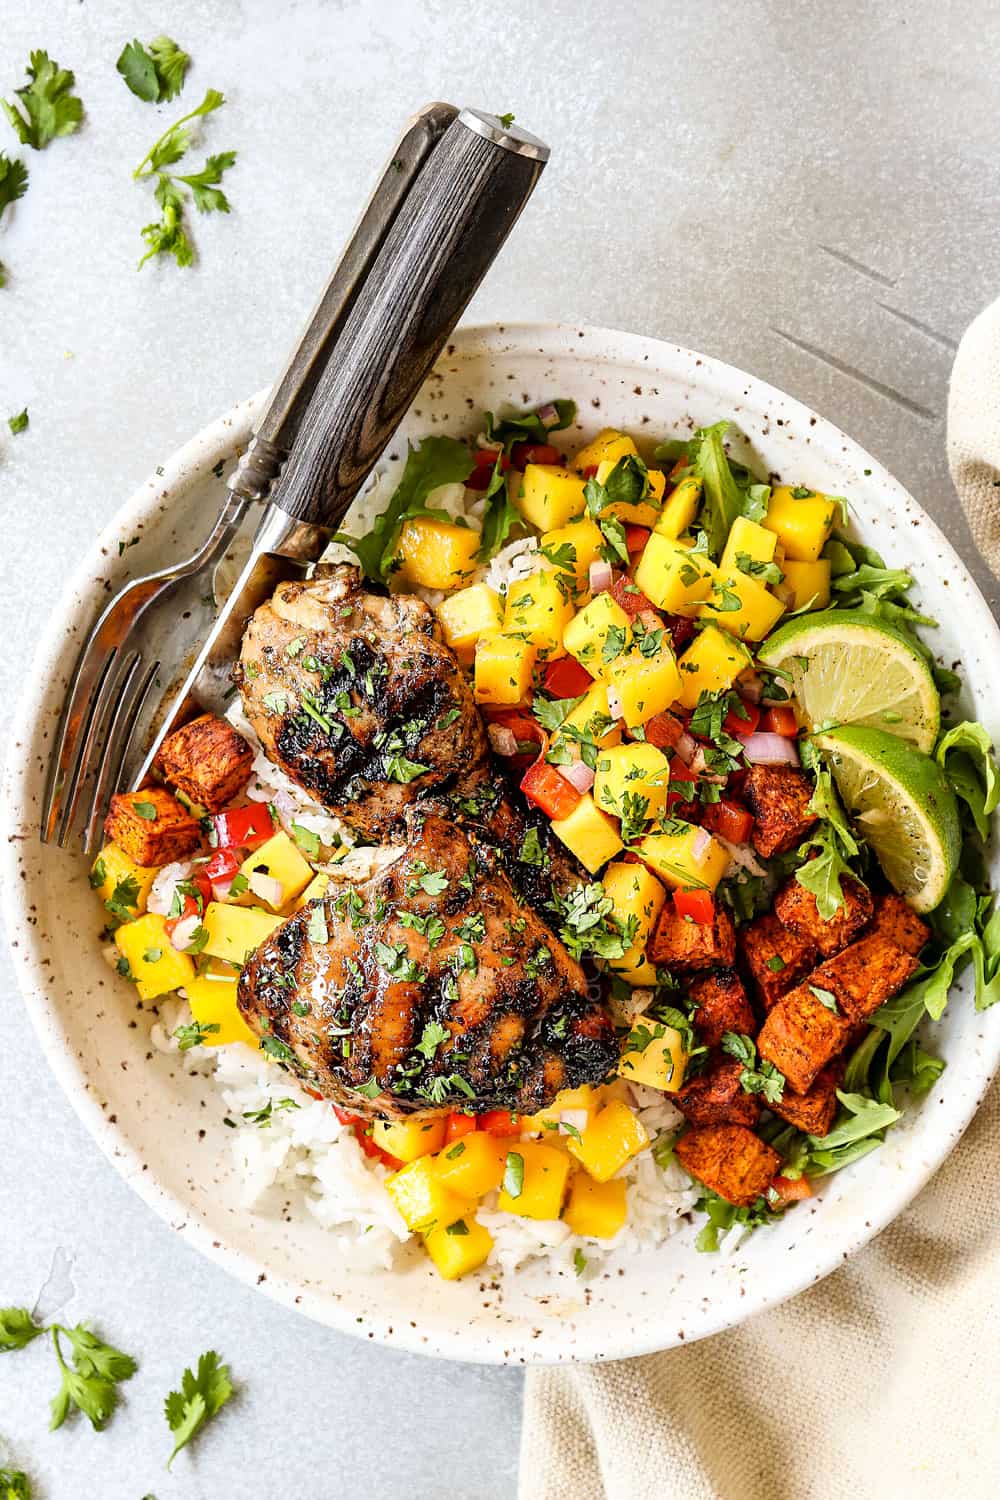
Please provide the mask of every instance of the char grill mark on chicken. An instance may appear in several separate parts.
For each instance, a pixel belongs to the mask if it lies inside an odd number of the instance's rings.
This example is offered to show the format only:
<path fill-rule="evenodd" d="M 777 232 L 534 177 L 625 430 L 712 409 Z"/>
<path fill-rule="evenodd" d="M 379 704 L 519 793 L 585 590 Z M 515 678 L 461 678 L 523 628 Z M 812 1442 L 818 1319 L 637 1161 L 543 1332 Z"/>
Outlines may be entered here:
<path fill-rule="evenodd" d="M 379 595 L 362 588 L 358 569 L 340 565 L 319 570 L 307 583 L 284 582 L 247 624 L 237 671 L 245 711 L 270 759 L 323 805 L 369 838 L 379 838 L 398 825 L 407 806 L 430 793 L 473 786 L 486 772 L 488 749 L 485 732 L 468 684 L 426 604 L 411 595 Z"/>
<path fill-rule="evenodd" d="M 447 806 L 430 805 L 407 813 L 408 842 L 399 859 L 362 885 L 329 894 L 286 921 L 254 954 L 242 971 L 238 989 L 239 1008 L 269 1054 L 295 1071 L 309 1087 L 361 1114 L 393 1117 L 500 1108 L 531 1112 L 548 1105 L 560 1089 L 603 1080 L 617 1064 L 618 1044 L 604 1004 L 588 995 L 584 972 L 542 920 L 519 900 L 495 847 L 454 822 Z"/>

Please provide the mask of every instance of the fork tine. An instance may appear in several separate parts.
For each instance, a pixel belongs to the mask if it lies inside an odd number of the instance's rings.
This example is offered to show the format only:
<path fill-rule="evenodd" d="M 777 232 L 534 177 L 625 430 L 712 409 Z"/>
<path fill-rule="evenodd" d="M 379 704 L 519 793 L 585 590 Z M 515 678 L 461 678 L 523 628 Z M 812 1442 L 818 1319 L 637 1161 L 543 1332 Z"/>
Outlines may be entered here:
<path fill-rule="evenodd" d="M 80 747 L 75 761 L 71 788 L 65 797 L 64 808 L 57 839 L 59 847 L 64 848 L 72 830 L 88 770 L 91 765 L 95 745 L 100 741 L 102 726 L 106 723 L 109 704 L 113 704 L 112 713 L 117 713 L 119 704 L 140 664 L 140 653 L 133 651 L 123 658 L 116 652 L 114 658 L 121 661 L 120 675 L 109 665 L 93 698 L 84 733 L 80 737 Z"/>
<path fill-rule="evenodd" d="M 74 795 L 82 767 L 81 751 L 100 694 L 118 656 L 117 650 L 112 648 L 101 661 L 85 663 L 83 655 L 78 663 L 60 721 L 50 760 L 40 834 L 43 844 L 55 839 L 62 846 L 66 801 Z"/>
<path fill-rule="evenodd" d="M 154 661 L 140 680 L 134 693 L 130 692 L 135 673 L 130 673 L 123 682 L 108 722 L 89 806 L 83 840 L 84 853 L 90 854 L 105 819 L 112 795 L 120 784 L 122 768 L 149 693 L 160 667 L 160 661 Z"/>

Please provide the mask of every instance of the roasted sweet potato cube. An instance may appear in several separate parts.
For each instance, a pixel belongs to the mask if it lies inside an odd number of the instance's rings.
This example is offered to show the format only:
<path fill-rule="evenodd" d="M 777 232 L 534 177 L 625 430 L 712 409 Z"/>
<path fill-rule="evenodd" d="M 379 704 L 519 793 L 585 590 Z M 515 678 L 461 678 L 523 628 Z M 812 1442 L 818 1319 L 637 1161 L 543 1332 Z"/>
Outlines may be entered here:
<path fill-rule="evenodd" d="M 741 1084 L 742 1066 L 737 1060 L 726 1058 L 704 1073 L 694 1077 L 672 1096 L 671 1100 L 690 1122 L 698 1125 L 728 1123 L 752 1126 L 757 1123 L 760 1113 L 760 1101 L 756 1096 L 744 1092 Z"/>
<path fill-rule="evenodd" d="M 813 968 L 819 956 L 813 943 L 784 925 L 773 912 L 769 912 L 738 930 L 738 945 L 758 998 L 766 1013 Z"/>
<path fill-rule="evenodd" d="M 202 806 L 210 813 L 218 812 L 242 790 L 250 776 L 254 753 L 247 741 L 226 721 L 211 714 L 204 714 L 184 725 L 166 738 L 159 750 L 155 764 L 162 777 L 193 802 Z"/>
<path fill-rule="evenodd" d="M 829 1131 L 836 1113 L 837 1104 L 838 1070 L 834 1064 L 822 1070 L 806 1093 L 800 1094 L 786 1087 L 780 1101 L 769 1103 L 768 1108 L 777 1116 L 808 1134 L 823 1136 Z"/>
<path fill-rule="evenodd" d="M 930 928 L 909 906 L 904 898 L 894 893 L 875 895 L 874 902 L 874 914 L 865 936 L 879 935 L 894 943 L 905 952 L 917 957 L 930 936 Z"/>
<path fill-rule="evenodd" d="M 764 1193 L 780 1168 L 780 1156 L 744 1125 L 720 1124 L 693 1127 L 682 1135 L 675 1146 L 675 1156 L 690 1174 L 733 1205 L 750 1207 Z"/>
<path fill-rule="evenodd" d="M 186 858 L 199 847 L 201 840 L 200 824 L 170 792 L 163 788 L 150 786 L 139 791 L 113 796 L 105 826 L 106 834 L 138 864 L 147 867 L 158 867 Z"/>
<path fill-rule="evenodd" d="M 669 900 L 664 906 L 652 936 L 647 945 L 647 959 L 656 966 L 679 970 L 696 970 L 723 966 L 731 967 L 735 960 L 735 931 L 732 920 L 727 911 L 717 904 L 712 923 L 697 923 L 678 914 L 673 903 Z"/>
<path fill-rule="evenodd" d="M 825 958 L 845 948 L 870 919 L 873 908 L 872 897 L 864 884 L 846 875 L 841 882 L 843 901 L 828 921 L 819 914 L 816 897 L 793 877 L 776 893 L 773 911 L 781 922 L 813 943 Z"/>
<path fill-rule="evenodd" d="M 852 1023 L 866 1022 L 879 1007 L 901 989 L 918 967 L 918 959 L 876 932 L 861 939 L 821 965 L 809 977 L 805 984 L 817 986 L 834 994 L 841 1013 Z"/>
<path fill-rule="evenodd" d="M 755 818 L 752 840 L 755 851 L 764 858 L 786 851 L 799 844 L 818 819 L 806 810 L 813 794 L 813 784 L 801 770 L 787 766 L 754 765 L 749 771 L 745 785 L 745 798 Z"/>
<path fill-rule="evenodd" d="M 821 971 L 817 970 L 808 980 L 791 991 L 770 1011 L 757 1038 L 759 1056 L 769 1061 L 783 1074 L 790 1089 L 799 1094 L 806 1094 L 820 1072 L 846 1044 L 851 1029 L 849 1021 L 829 1008 L 809 987 L 812 982 L 821 983 L 816 977 Z"/>
<path fill-rule="evenodd" d="M 718 1047 L 725 1032 L 729 1031 L 756 1036 L 757 1024 L 743 985 L 738 975 L 731 968 L 721 968 L 692 981 L 688 987 L 689 997 L 698 1004 L 692 1018 L 700 1041 L 710 1048 Z"/>

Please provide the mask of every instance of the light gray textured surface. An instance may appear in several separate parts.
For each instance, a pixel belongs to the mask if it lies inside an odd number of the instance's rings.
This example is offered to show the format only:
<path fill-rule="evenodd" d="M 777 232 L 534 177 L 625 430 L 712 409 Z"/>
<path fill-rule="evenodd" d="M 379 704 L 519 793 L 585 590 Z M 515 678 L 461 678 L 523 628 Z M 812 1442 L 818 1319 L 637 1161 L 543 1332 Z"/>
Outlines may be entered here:
<path fill-rule="evenodd" d="M 0 3 L 0 90 L 9 96 L 31 47 L 44 46 L 75 73 L 89 114 L 82 133 L 30 157 L 31 189 L 0 234 L 10 284 L 0 295 L 0 415 L 30 407 L 29 433 L 0 439 L 5 579 L 0 595 L 2 701 L 11 704 L 60 583 L 93 532 L 165 452 L 274 373 L 405 116 L 434 96 L 510 110 L 553 145 L 553 158 L 534 201 L 472 310 L 479 319 L 577 319 L 667 336 L 743 366 L 801 397 L 861 440 L 910 488 L 974 564 L 944 463 L 944 413 L 952 344 L 1000 284 L 995 208 L 1000 138 L 992 63 L 1000 43 L 1000 9 L 977 1 L 814 7 L 759 3 L 487 4 L 483 0 L 199 3 Z M 123 1408 L 103 1437 L 78 1424 L 47 1435 L 52 1356 L 37 1346 L 0 1366 L 0 1434 L 49 1500 L 91 1491 L 116 1500 L 284 1494 L 426 1500 L 437 1493 L 486 1500 L 514 1495 L 520 1383 L 517 1372 L 438 1365 L 339 1338 L 244 1290 L 177 1241 L 110 1170 L 52 1081 L 22 1012 L 6 958 L 0 971 L 0 1086 L 5 1101 L 0 1182 L 0 1302 L 34 1302 L 60 1247 L 72 1258 L 68 1318 L 89 1318 L 143 1361 Z M 129 174 L 173 112 L 139 104 L 113 71 L 122 43 L 168 29 L 196 58 L 184 102 L 217 86 L 231 101 L 206 126 L 206 149 L 238 149 L 230 215 L 194 225 L 203 260 L 192 272 L 157 265 L 133 272 L 151 203 Z M 161 1398 L 187 1362 L 212 1345 L 230 1361 L 242 1391 L 193 1456 L 183 1455 L 168 1478 Z M 978 571 L 993 605 L 998 586 Z"/>

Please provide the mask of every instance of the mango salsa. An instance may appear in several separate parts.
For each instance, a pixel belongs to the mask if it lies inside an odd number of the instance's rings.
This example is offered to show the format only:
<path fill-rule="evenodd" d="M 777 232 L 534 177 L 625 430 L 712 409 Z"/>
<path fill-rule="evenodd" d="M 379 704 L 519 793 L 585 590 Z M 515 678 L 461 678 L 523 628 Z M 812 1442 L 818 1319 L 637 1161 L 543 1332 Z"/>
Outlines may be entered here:
<path fill-rule="evenodd" d="M 664 642 L 657 653 L 649 658 L 636 651 L 619 657 L 607 667 L 607 680 L 618 693 L 625 725 L 631 730 L 668 708 L 681 696 L 681 677 L 671 648 Z"/>
<path fill-rule="evenodd" d="M 497 1205 L 500 1210 L 535 1219 L 557 1219 L 560 1215 L 570 1170 L 570 1162 L 564 1151 L 539 1142 L 521 1141 L 515 1143 L 507 1154 L 504 1178 Z M 516 1166 L 520 1157 L 521 1167 Z"/>
<path fill-rule="evenodd" d="M 432 1119 L 419 1119 L 399 1121 L 376 1120 L 372 1127 L 372 1139 L 377 1146 L 404 1163 L 408 1163 L 439 1150 L 444 1141 L 445 1119 L 441 1117 Z"/>
<path fill-rule="evenodd" d="M 241 1042 L 257 1050 L 258 1038 L 244 1020 L 237 1006 L 237 976 L 205 974 L 188 979 L 184 985 L 193 1019 L 203 1027 L 218 1026 L 219 1030 L 206 1035 L 204 1045 L 212 1047 Z"/>
<path fill-rule="evenodd" d="M 670 779 L 669 763 L 663 751 L 648 743 L 632 742 L 603 750 L 597 758 L 593 795 L 598 807 L 622 819 L 645 822 L 651 821 L 666 810 Z"/>
<path fill-rule="evenodd" d="M 692 524 L 701 505 L 703 488 L 701 479 L 691 475 L 681 479 L 667 498 L 653 529 L 657 534 L 674 539 L 679 538 Z"/>
<path fill-rule="evenodd" d="M 407 1226 L 412 1231 L 428 1234 L 435 1228 L 452 1224 L 470 1211 L 469 1202 L 452 1191 L 440 1180 L 433 1158 L 422 1155 L 388 1177 L 385 1182 L 386 1189 Z"/>
<path fill-rule="evenodd" d="M 611 969 L 633 984 L 655 983 L 655 970 L 645 959 L 646 944 L 666 899 L 666 893 L 660 881 L 642 864 L 617 862 L 608 866 L 602 878 L 605 895 L 611 899 L 614 918 L 624 925 L 635 919 L 636 927 L 634 940 L 624 955 L 610 964 Z"/>
<path fill-rule="evenodd" d="M 572 589 L 567 576 L 553 569 L 544 569 L 510 584 L 506 598 L 503 629 L 506 634 L 521 636 L 537 648 L 539 658 L 550 659 L 567 654 L 563 642 L 564 630 L 573 617 Z"/>
<path fill-rule="evenodd" d="M 571 1138 L 567 1149 L 582 1164 L 589 1176 L 599 1183 L 608 1182 L 630 1160 L 649 1146 L 649 1136 L 635 1114 L 623 1101 L 612 1099 L 589 1123 L 579 1142 Z"/>
<path fill-rule="evenodd" d="M 512 494 L 517 485 L 510 483 L 514 506 L 524 518 L 540 531 L 545 532 L 565 526 L 571 519 L 582 514 L 585 508 L 584 487 L 585 481 L 565 468 L 553 465 L 529 464 L 525 468 L 519 494 Z"/>
<path fill-rule="evenodd" d="M 538 649 L 532 643 L 498 632 L 482 636 L 476 644 L 474 671 L 474 696 L 478 703 L 500 706 L 513 706 L 521 703 L 528 697 Z"/>
<path fill-rule="evenodd" d="M 580 861 L 590 873 L 595 873 L 623 847 L 617 824 L 596 806 L 591 794 L 585 794 L 576 807 L 565 819 L 551 821 L 552 831 Z"/>
<path fill-rule="evenodd" d="M 543 533 L 540 542 L 540 550 L 549 562 L 574 580 L 576 591 L 581 592 L 588 587 L 590 565 L 599 559 L 604 537 L 596 523 L 588 517 L 581 517 L 563 527 Z"/>
<path fill-rule="evenodd" d="M 677 1091 L 683 1084 L 687 1058 L 680 1033 L 649 1015 L 643 1014 L 633 1019 L 629 1036 L 618 1069 L 619 1075 L 630 1081 L 666 1091 Z"/>
<path fill-rule="evenodd" d="M 755 562 L 769 563 L 774 561 L 778 540 L 776 533 L 740 515 L 732 523 L 719 565 L 721 572 L 730 573 L 739 570 L 738 560 L 742 553 Z"/>
<path fill-rule="evenodd" d="M 690 615 L 695 613 L 700 602 L 709 594 L 715 573 L 714 565 L 705 553 L 695 551 L 691 546 L 653 531 L 635 568 L 635 583 L 655 606 L 674 614 Z"/>
<path fill-rule="evenodd" d="M 629 617 L 608 592 L 604 591 L 598 594 L 588 605 L 573 616 L 565 626 L 563 637 L 564 647 L 594 678 L 606 675 L 608 664 L 604 657 L 619 654 L 631 643 L 631 630 Z"/>
<path fill-rule="evenodd" d="M 768 634 L 784 611 L 784 605 L 758 579 L 739 571 L 724 573 L 720 570 L 716 577 L 710 596 L 698 607 L 699 618 L 710 619 L 721 628 L 743 640 L 760 641 Z"/>
<path fill-rule="evenodd" d="M 441 602 L 437 607 L 436 612 L 446 644 L 454 651 L 464 665 L 471 665 L 476 644 L 482 635 L 501 630 L 503 615 L 503 607 L 498 593 L 482 582 L 460 590 Z"/>
<path fill-rule="evenodd" d="M 114 939 L 120 955 L 128 964 L 129 975 L 134 981 L 141 999 L 150 1000 L 188 984 L 195 974 L 194 964 L 190 956 L 173 949 L 163 915 L 148 913 L 133 921 L 123 924 L 115 932 Z"/>
<path fill-rule="evenodd" d="M 693 852 L 696 840 L 700 840 L 701 830 L 690 824 L 678 825 L 678 832 L 659 832 L 647 835 L 636 844 L 635 851 L 644 862 L 648 863 L 660 878 L 671 888 L 692 889 L 705 888 L 714 891 L 722 877 L 730 858 L 723 845 L 710 835 L 708 843 L 699 860 Z"/>
<path fill-rule="evenodd" d="M 424 1245 L 439 1274 L 445 1279 L 454 1280 L 482 1265 L 488 1257 L 494 1243 L 489 1231 L 473 1217 L 467 1215 L 450 1225 L 436 1228 L 424 1236 Z"/>
<path fill-rule="evenodd" d="M 792 596 L 787 607 L 794 612 L 803 609 L 808 605 L 809 610 L 826 608 L 830 601 L 831 562 L 821 557 L 814 562 L 784 561 L 782 567 L 785 577 L 785 585 L 792 590 Z"/>
<path fill-rule="evenodd" d="M 113 901 L 122 911 L 141 915 L 145 910 L 150 889 L 158 871 L 156 867 L 139 866 L 116 843 L 109 843 L 102 848 L 91 869 L 90 882 L 102 902 Z"/>
<path fill-rule="evenodd" d="M 824 494 L 804 487 L 778 486 L 772 492 L 763 526 L 775 533 L 784 546 L 786 558 L 794 561 L 809 562 L 817 560 L 832 531 L 838 508 L 837 502 Z"/>
<path fill-rule="evenodd" d="M 244 904 L 263 901 L 274 910 L 283 909 L 300 896 L 313 879 L 313 870 L 289 835 L 281 829 L 244 859 L 239 872 L 249 882 L 256 873 L 277 881 L 283 890 L 281 896 L 274 904 L 251 888 L 244 892 L 239 899 Z"/>
<path fill-rule="evenodd" d="M 284 919 L 259 909 L 245 908 L 211 901 L 206 907 L 202 922 L 207 938 L 202 951 L 208 955 L 241 965 Z"/>
<path fill-rule="evenodd" d="M 694 639 L 678 661 L 681 688 L 678 696 L 683 706 L 689 709 L 696 708 L 701 692 L 713 694 L 732 686 L 740 674 L 753 664 L 751 654 L 743 644 L 714 625 L 707 625 Z"/>
<path fill-rule="evenodd" d="M 570 744 L 576 743 L 572 733 L 562 733 L 563 728 L 586 736 L 598 746 L 617 745 L 622 738 L 619 724 L 609 715 L 606 686 L 601 682 L 596 682 L 587 692 L 580 702 L 563 720 L 563 724 L 553 737 L 554 744 L 562 740 Z"/>
<path fill-rule="evenodd" d="M 405 522 L 400 535 L 397 554 L 403 560 L 395 577 L 409 583 L 432 589 L 447 590 L 457 588 L 474 570 L 482 535 L 473 528 L 426 517 L 419 517 Z"/>
<path fill-rule="evenodd" d="M 495 1137 L 484 1131 L 477 1130 L 463 1136 L 439 1152 L 434 1161 L 440 1180 L 452 1191 L 464 1198 L 477 1199 L 499 1187 L 503 1177 L 508 1144 L 507 1139 Z"/>
<path fill-rule="evenodd" d="M 626 1183 L 621 1178 L 599 1183 L 583 1171 L 576 1171 L 573 1176 L 563 1218 L 575 1234 L 591 1238 L 612 1239 L 624 1225 L 627 1216 Z"/>
<path fill-rule="evenodd" d="M 632 438 L 614 428 L 605 428 L 593 440 L 580 449 L 573 460 L 573 467 L 579 472 L 592 468 L 596 470 L 601 464 L 606 462 L 612 465 L 624 456 L 638 456 L 638 451 Z"/>

